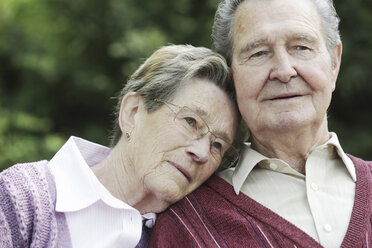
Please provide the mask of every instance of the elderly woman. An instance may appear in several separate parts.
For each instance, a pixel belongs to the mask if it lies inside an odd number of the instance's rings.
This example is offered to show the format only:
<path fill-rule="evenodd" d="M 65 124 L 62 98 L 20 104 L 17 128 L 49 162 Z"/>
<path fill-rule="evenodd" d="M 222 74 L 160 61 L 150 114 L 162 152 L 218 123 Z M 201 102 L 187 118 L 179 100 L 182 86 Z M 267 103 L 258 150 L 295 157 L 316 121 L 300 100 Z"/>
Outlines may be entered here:
<path fill-rule="evenodd" d="M 151 227 L 155 219 L 155 214 L 163 210 L 195 189 L 209 177 L 221 163 L 228 165 L 234 163 L 237 158 L 237 152 L 232 144 L 243 136 L 237 131 L 240 120 L 232 95 L 229 70 L 223 58 L 208 49 L 189 46 L 177 46 L 173 45 L 159 49 L 134 73 L 120 94 L 117 109 L 112 149 L 72 136 L 49 162 L 45 161 L 15 165 L 0 174 L 0 247 L 142 247 L 146 246 L 147 227 Z"/>

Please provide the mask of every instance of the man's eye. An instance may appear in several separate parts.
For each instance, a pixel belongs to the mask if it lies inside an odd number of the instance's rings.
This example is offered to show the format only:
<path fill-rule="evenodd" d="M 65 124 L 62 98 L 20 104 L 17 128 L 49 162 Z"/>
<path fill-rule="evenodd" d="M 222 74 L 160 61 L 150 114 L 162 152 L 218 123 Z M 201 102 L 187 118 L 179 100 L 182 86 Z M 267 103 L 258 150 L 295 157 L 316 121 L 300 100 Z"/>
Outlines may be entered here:
<path fill-rule="evenodd" d="M 309 48 L 305 46 L 295 46 L 295 50 L 300 51 L 310 50 L 309 49 Z"/>
<path fill-rule="evenodd" d="M 250 56 L 250 58 L 257 58 L 263 56 L 267 54 L 267 51 L 261 51 L 257 52 Z"/>
<path fill-rule="evenodd" d="M 197 128 L 197 121 L 192 117 L 184 117 L 184 119 L 188 125 L 193 126 L 191 127 Z"/>

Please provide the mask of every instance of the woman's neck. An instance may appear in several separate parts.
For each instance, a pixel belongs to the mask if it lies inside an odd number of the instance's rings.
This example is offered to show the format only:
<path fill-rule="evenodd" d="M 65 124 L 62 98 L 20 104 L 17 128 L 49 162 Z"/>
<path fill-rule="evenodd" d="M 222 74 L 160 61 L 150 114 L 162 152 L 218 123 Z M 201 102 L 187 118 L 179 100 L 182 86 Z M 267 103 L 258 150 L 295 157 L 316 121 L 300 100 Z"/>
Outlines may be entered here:
<path fill-rule="evenodd" d="M 153 212 L 161 212 L 169 205 L 155 198 L 156 196 L 144 188 L 143 179 L 136 171 L 135 165 L 133 163 L 130 159 L 130 153 L 123 141 L 120 141 L 111 151 L 105 160 L 93 166 L 92 170 L 99 181 L 113 196 L 138 210 L 142 213 Z"/>

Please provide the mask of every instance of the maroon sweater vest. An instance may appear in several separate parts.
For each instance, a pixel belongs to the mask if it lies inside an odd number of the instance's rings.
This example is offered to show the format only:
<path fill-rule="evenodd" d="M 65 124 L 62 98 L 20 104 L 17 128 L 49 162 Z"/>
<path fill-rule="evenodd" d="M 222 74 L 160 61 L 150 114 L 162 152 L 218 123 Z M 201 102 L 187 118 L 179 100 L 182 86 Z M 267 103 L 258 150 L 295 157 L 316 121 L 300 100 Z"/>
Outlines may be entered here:
<path fill-rule="evenodd" d="M 306 247 L 322 247 L 318 242 L 298 228 L 277 214 L 242 193 L 237 196 L 231 185 L 214 174 L 205 184 L 158 216 L 157 220 L 150 239 L 149 247 L 159 247 L 163 248 L 170 247 L 248 247 L 291 247 L 295 248 Z M 355 165 L 357 178 L 354 204 L 348 229 L 341 247 L 357 248 L 372 247 L 372 163 L 350 156 Z"/>

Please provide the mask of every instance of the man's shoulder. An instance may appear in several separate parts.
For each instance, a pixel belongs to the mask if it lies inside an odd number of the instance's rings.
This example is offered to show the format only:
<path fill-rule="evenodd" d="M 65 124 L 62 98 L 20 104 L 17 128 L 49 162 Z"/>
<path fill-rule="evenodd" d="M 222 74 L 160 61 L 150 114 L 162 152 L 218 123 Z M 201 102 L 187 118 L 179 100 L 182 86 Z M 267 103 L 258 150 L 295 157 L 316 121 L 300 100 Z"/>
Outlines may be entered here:
<path fill-rule="evenodd" d="M 169 207 L 166 211 L 159 216 L 156 222 L 157 225 L 159 220 L 165 218 L 169 221 L 179 222 L 182 219 L 197 219 L 203 215 L 207 214 L 211 218 L 219 218 L 224 210 L 228 211 L 235 205 L 237 198 L 232 186 L 218 175 L 214 174 L 214 175 L 193 192 L 186 196 L 182 199 Z"/>
<path fill-rule="evenodd" d="M 203 184 L 193 192 L 186 196 L 182 199 L 169 207 L 164 213 L 159 216 L 163 216 L 171 213 L 171 215 L 178 211 L 182 212 L 186 216 L 193 214 L 196 210 L 196 208 L 204 209 L 211 209 L 215 210 L 217 205 L 220 205 L 215 203 L 220 203 L 230 197 L 235 197 L 235 195 L 232 186 L 218 175 L 214 174 Z M 156 222 L 158 224 L 159 217 Z M 217 212 L 221 210 L 220 208 Z"/>
<path fill-rule="evenodd" d="M 215 174 L 197 189 L 176 203 L 172 205 L 164 212 L 157 217 L 156 223 L 150 238 L 149 247 L 194 247 L 204 243 L 204 247 L 215 247 L 217 242 L 222 244 L 223 240 L 216 240 L 212 237 L 217 236 L 216 229 L 221 229 L 221 225 L 225 226 L 229 213 L 231 209 L 231 204 L 225 198 L 225 193 L 222 188 L 231 186 L 221 178 Z"/>
<path fill-rule="evenodd" d="M 369 161 L 358 157 L 350 154 L 347 154 L 347 156 L 351 158 L 353 161 L 365 163 L 371 164 L 372 162 L 372 161 Z"/>
<path fill-rule="evenodd" d="M 234 192 L 233 186 L 231 184 L 231 177 L 226 174 L 216 173 L 211 176 L 211 177 L 192 193 L 189 195 L 195 195 L 198 197 L 202 196 L 207 198 L 214 197 L 220 197 L 224 198 L 228 196 L 232 196 L 233 197 L 237 195 Z"/>
<path fill-rule="evenodd" d="M 368 161 L 358 157 L 348 154 L 347 155 L 352 161 L 356 167 L 361 166 L 366 166 L 370 168 L 372 171 L 372 161 Z"/>

